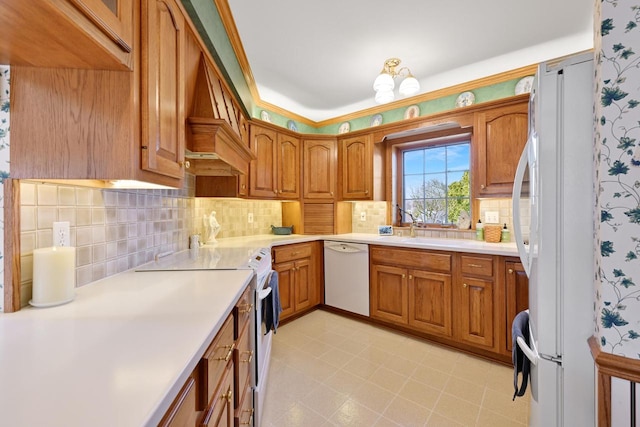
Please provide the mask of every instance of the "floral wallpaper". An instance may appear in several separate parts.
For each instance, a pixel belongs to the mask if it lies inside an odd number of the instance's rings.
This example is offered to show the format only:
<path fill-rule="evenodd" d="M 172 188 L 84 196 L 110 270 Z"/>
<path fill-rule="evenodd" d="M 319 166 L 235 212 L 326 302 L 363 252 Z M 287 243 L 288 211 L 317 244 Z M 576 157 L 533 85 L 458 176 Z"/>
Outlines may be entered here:
<path fill-rule="evenodd" d="M 4 192 L 2 183 L 9 175 L 9 93 L 10 71 L 9 66 L 0 66 L 0 295 L 4 296 L 4 256 L 3 252 L 4 248 Z M 3 307 L 4 297 L 0 297 L 0 312 L 3 312 Z"/>
<path fill-rule="evenodd" d="M 595 37 L 596 71 L 595 136 L 597 203 L 599 222 L 595 237 L 601 251 L 596 256 L 596 333 L 603 351 L 635 359 L 640 358 L 640 123 L 640 74 L 638 70 L 640 64 L 640 1 L 596 0 Z"/>

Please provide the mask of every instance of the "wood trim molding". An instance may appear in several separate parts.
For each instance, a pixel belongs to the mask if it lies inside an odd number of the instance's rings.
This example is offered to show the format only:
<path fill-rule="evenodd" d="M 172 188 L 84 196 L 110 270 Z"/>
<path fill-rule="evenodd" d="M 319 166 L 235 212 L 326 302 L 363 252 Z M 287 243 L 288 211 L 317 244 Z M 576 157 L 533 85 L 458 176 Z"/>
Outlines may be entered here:
<path fill-rule="evenodd" d="M 232 14 L 227 0 L 213 0 L 217 9 L 228 37 L 248 86 L 252 97 L 257 101 L 260 99 L 256 84 L 253 75 Z"/>
<path fill-rule="evenodd" d="M 597 367 L 597 427 L 611 427 L 612 406 L 611 377 L 615 377 L 621 379 L 638 383 L 640 382 L 640 360 L 625 357 L 605 352 L 602 351 L 595 336 L 591 336 L 588 340 L 588 343 L 592 356 Z"/>
<path fill-rule="evenodd" d="M 625 357 L 605 352 L 602 351 L 595 336 L 591 336 L 588 340 L 591 353 L 600 373 L 630 381 L 640 383 L 640 360 Z"/>
<path fill-rule="evenodd" d="M 20 188 L 19 181 L 14 179 L 6 179 L 3 184 L 4 188 L 4 299 L 4 312 L 8 313 L 20 310 L 21 305 L 20 284 L 21 271 L 20 270 Z"/>
<path fill-rule="evenodd" d="M 229 39 L 256 106 L 263 108 L 313 127 L 318 128 L 375 114 L 413 104 L 431 100 L 511 80 L 517 78 L 535 74 L 537 67 L 537 63 L 505 72 L 477 79 L 445 88 L 402 99 L 394 102 L 317 122 L 267 102 L 261 100 L 253 74 L 227 0 L 214 0 Z"/>
<path fill-rule="evenodd" d="M 316 128 L 343 122 L 366 116 L 384 112 L 392 109 L 401 108 L 409 105 L 436 99 L 483 87 L 505 82 L 517 78 L 535 74 L 537 68 L 537 64 L 533 64 L 527 66 L 463 83 L 429 92 L 396 101 L 386 104 L 366 109 L 346 115 L 333 118 L 315 123 Z"/>

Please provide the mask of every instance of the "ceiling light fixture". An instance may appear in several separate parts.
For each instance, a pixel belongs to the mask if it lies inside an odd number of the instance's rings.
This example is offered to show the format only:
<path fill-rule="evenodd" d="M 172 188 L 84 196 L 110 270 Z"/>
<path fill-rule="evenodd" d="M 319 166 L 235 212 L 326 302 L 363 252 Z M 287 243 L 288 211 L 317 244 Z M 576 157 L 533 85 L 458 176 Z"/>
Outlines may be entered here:
<path fill-rule="evenodd" d="M 387 103 L 393 101 L 395 97 L 393 90 L 395 86 L 394 79 L 399 76 L 404 77 L 398 89 L 401 96 L 411 96 L 416 94 L 420 91 L 420 86 L 418 81 L 407 67 L 397 68 L 402 61 L 397 58 L 390 58 L 385 61 L 383 68 L 380 73 L 374 81 L 373 88 L 376 92 L 375 99 L 376 103 L 381 104 Z"/>

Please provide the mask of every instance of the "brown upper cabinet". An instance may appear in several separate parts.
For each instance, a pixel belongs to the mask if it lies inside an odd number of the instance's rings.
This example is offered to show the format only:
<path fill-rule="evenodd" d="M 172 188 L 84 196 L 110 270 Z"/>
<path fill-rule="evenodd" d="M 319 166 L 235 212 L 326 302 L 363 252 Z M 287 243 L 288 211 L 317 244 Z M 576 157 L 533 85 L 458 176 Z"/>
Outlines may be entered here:
<path fill-rule="evenodd" d="M 338 155 L 340 199 L 347 200 L 373 200 L 373 142 L 370 134 L 364 134 L 362 135 L 338 139 L 339 149 Z"/>
<path fill-rule="evenodd" d="M 337 156 L 336 149 L 337 141 L 335 137 L 327 138 L 309 138 L 303 140 L 303 198 L 314 200 L 320 199 L 325 200 L 331 200 L 335 199 L 336 191 L 337 165 Z"/>
<path fill-rule="evenodd" d="M 526 143 L 528 127 L 528 98 L 521 98 L 517 103 L 498 107 L 474 113 L 474 128 L 475 148 L 473 168 L 474 172 L 473 184 L 475 188 L 476 197 L 511 196 L 515 174 L 519 158 Z"/>
<path fill-rule="evenodd" d="M 134 49 L 136 53 L 132 71 L 121 71 L 90 69 L 12 66 L 12 134 L 14 141 L 11 152 L 12 176 L 16 178 L 49 179 L 86 179 L 107 180 L 134 179 L 174 187 L 181 187 L 184 173 L 185 115 L 184 53 L 187 22 L 181 6 L 176 0 L 143 0 L 108 4 L 119 11 L 127 4 L 138 5 L 140 13 L 133 15 L 140 18 L 134 24 Z M 35 149 L 42 155 L 32 156 Z"/>
<path fill-rule="evenodd" d="M 134 36 L 134 10 L 135 0 L 57 0 L 19 1 L 1 0 L 0 5 L 0 24 L 3 34 L 0 40 L 0 63 L 14 65 L 92 69 L 130 70 L 133 66 Z"/>
<path fill-rule="evenodd" d="M 301 144 L 300 139 L 287 134 L 279 133 L 276 146 L 277 181 L 277 193 L 279 198 L 284 199 L 296 199 L 300 198 L 300 176 L 301 154 Z"/>
<path fill-rule="evenodd" d="M 175 0 L 143 0 L 144 11 L 141 30 L 142 40 L 142 82 L 141 99 L 143 124 L 141 129 L 142 169 L 181 179 L 184 173 L 184 150 L 185 146 L 184 105 L 185 100 L 183 78 L 185 23 Z"/>
<path fill-rule="evenodd" d="M 300 168 L 301 160 L 300 149 L 301 145 L 300 140 L 288 133 L 280 132 L 265 126 L 252 124 L 250 128 L 250 148 L 256 158 L 250 162 L 249 196 L 253 197 L 288 199 L 298 199 L 300 195 Z"/>

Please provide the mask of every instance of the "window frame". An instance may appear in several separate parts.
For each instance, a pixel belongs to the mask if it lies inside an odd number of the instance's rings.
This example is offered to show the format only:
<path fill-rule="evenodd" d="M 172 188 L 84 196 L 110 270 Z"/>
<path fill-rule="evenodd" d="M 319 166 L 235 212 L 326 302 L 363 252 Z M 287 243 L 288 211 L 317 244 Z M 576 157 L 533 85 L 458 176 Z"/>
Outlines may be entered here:
<path fill-rule="evenodd" d="M 394 226 L 407 226 L 411 223 L 402 221 L 402 217 L 396 209 L 396 204 L 404 206 L 403 188 L 404 168 L 403 162 L 404 152 L 409 151 L 426 148 L 431 148 L 462 143 L 469 143 L 469 177 L 470 187 L 469 196 L 471 209 L 470 216 L 473 218 L 477 207 L 475 201 L 475 196 L 473 190 L 473 163 L 474 149 L 473 134 L 470 128 L 457 128 L 449 131 L 418 135 L 412 138 L 404 138 L 392 144 L 395 156 L 394 168 L 395 170 L 393 188 L 396 195 L 392 209 L 393 213 L 392 217 Z M 422 223 L 425 228 L 441 229 L 456 228 L 455 223 L 438 224 L 436 223 Z"/>

